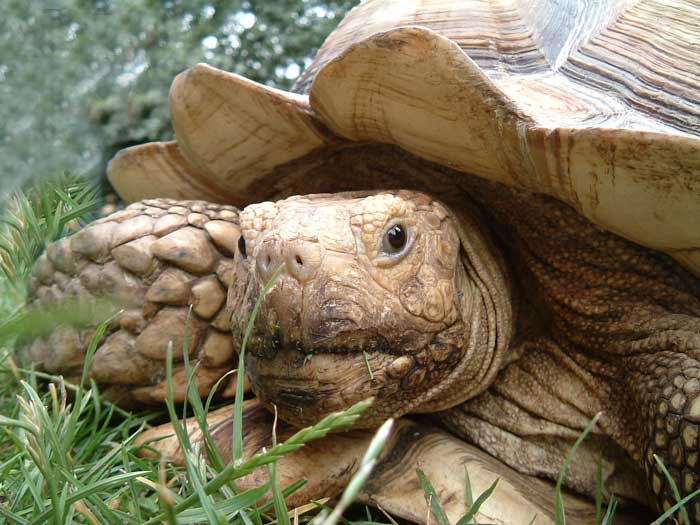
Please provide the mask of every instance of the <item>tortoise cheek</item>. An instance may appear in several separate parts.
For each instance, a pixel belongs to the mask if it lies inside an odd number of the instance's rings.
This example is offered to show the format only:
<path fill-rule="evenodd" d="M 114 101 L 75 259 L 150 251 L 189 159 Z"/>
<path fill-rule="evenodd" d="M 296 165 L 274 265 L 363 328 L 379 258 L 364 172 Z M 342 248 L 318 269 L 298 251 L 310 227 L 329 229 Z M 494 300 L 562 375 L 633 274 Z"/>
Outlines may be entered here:
<path fill-rule="evenodd" d="M 401 303 L 406 310 L 412 315 L 423 319 L 432 325 L 437 324 L 443 325 L 456 319 L 456 311 L 453 305 L 454 285 L 452 280 L 440 279 L 435 270 L 424 263 L 418 274 L 401 288 L 399 295 Z"/>

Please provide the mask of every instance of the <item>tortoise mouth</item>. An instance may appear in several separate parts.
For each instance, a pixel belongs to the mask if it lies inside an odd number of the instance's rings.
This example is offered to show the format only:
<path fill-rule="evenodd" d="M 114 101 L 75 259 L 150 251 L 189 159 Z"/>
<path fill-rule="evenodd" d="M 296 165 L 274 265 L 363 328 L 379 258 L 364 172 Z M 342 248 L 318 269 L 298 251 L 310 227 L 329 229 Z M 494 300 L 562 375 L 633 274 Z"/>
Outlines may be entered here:
<path fill-rule="evenodd" d="M 426 393 L 448 377 L 462 353 L 459 346 L 441 341 L 443 332 L 424 333 L 413 330 L 384 330 L 375 326 L 361 326 L 352 319 L 321 315 L 311 318 L 291 312 L 272 302 L 264 305 L 259 312 L 246 348 L 246 369 L 254 394 L 271 410 L 276 411 L 281 419 L 295 426 L 312 425 L 330 413 L 343 410 L 370 397 L 374 399 L 373 404 L 356 423 L 356 427 L 369 428 L 377 426 L 389 417 L 397 417 L 414 410 L 427 401 Z"/>
<path fill-rule="evenodd" d="M 392 365 L 397 357 L 379 350 L 360 352 L 351 351 L 343 352 L 335 347 L 332 352 L 318 351 L 312 354 L 289 348 L 281 348 L 272 356 L 262 357 L 254 352 L 246 353 L 246 368 L 253 392 L 268 407 L 276 410 L 282 419 L 296 426 L 313 424 L 330 413 L 345 409 L 360 401 L 371 397 L 375 399 L 373 406 L 361 419 L 358 426 L 373 427 L 387 417 L 394 415 L 395 409 L 394 398 L 403 391 L 402 377 Z M 404 366 L 403 372 L 408 373 L 410 367 Z"/>
<path fill-rule="evenodd" d="M 384 386 L 381 375 L 374 374 L 371 376 L 363 354 L 336 349 L 332 352 L 318 351 L 308 353 L 290 348 L 281 348 L 272 355 L 261 355 L 257 352 L 246 353 L 246 368 L 253 392 L 267 406 L 275 409 L 282 419 L 296 426 L 312 424 L 332 412 L 345 409 L 354 404 L 370 397 L 381 397 Z M 373 361 L 379 369 L 385 359 L 381 352 L 373 351 L 366 354 L 368 363 Z"/>

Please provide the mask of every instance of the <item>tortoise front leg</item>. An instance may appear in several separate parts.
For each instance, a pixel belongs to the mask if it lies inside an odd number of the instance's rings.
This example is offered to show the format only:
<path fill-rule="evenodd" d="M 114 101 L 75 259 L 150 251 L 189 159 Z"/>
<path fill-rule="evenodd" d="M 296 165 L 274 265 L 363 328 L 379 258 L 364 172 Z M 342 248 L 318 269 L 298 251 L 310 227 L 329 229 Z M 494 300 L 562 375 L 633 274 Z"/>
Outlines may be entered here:
<path fill-rule="evenodd" d="M 168 344 L 172 340 L 175 365 L 174 380 L 176 401 L 184 399 L 186 387 L 183 350 L 186 340 L 190 356 L 199 362 L 196 379 L 201 394 L 206 395 L 217 380 L 232 368 L 234 352 L 230 335 L 230 313 L 226 308 L 226 293 L 232 279 L 236 246 L 240 233 L 238 226 L 238 212 L 234 207 L 198 201 L 175 201 L 168 199 L 153 199 L 137 203 L 89 225 L 74 235 L 51 244 L 37 262 L 30 285 L 28 306 L 41 307 L 51 304 L 73 306 L 72 301 L 90 301 L 100 298 L 115 302 L 123 311 L 110 326 L 93 359 L 90 375 L 102 387 L 107 397 L 124 405 L 159 403 L 165 399 L 165 361 Z M 73 378 L 80 377 L 85 351 L 95 327 L 60 326 L 46 337 L 34 340 L 20 350 L 21 357 L 45 371 Z"/>
<path fill-rule="evenodd" d="M 635 400 L 635 408 L 640 411 L 641 454 L 649 485 L 660 507 L 667 511 L 676 501 L 672 486 L 653 455 L 658 456 L 672 477 L 682 498 L 700 488 L 700 479 L 698 475 L 700 446 L 698 438 L 700 431 L 700 361 L 691 355 L 670 351 L 661 351 L 628 358 L 627 363 L 629 371 L 628 384 Z M 692 522 L 700 522 L 700 499 L 696 498 L 692 503 L 685 505 Z"/>

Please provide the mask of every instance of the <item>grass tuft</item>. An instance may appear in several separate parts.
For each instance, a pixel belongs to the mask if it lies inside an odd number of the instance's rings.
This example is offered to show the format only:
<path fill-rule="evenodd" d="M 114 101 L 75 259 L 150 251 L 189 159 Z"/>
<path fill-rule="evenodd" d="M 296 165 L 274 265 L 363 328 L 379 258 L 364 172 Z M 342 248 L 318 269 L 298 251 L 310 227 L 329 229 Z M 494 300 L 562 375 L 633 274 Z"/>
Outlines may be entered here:
<path fill-rule="evenodd" d="M 338 503 L 333 511 L 329 513 L 327 510 L 322 511 L 317 517 L 312 520 L 311 525 L 335 525 L 352 502 L 356 499 L 378 461 L 378 457 L 385 445 L 391 433 L 394 421 L 393 419 L 388 419 L 376 432 L 366 452 L 361 461 L 358 469 L 346 487 L 342 494 Z"/>
<path fill-rule="evenodd" d="M 76 177 L 64 176 L 40 183 L 22 192 L 18 192 L 10 197 L 4 207 L 5 211 L 0 219 L 0 274 L 6 282 L 12 285 L 18 285 L 24 281 L 38 256 L 45 248 L 48 243 L 65 235 L 70 225 L 88 219 L 100 204 L 101 200 L 96 186 Z"/>

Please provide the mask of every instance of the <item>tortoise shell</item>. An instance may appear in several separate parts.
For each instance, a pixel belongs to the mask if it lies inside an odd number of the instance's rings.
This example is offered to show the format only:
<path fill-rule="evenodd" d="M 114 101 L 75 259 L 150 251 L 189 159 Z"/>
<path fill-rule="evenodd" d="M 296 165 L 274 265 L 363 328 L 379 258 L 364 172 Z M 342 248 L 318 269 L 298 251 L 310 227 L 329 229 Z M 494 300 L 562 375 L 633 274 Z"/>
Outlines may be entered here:
<path fill-rule="evenodd" d="M 700 23 L 700 7 L 690 0 L 604 0 L 600 2 L 542 0 L 489 2 L 473 0 L 369 0 L 352 10 L 323 45 L 291 94 L 200 64 L 178 75 L 171 88 L 170 105 L 176 141 L 141 145 L 120 152 L 110 163 L 109 178 L 127 202 L 153 196 L 207 200 L 241 205 L 273 196 L 284 185 L 279 169 L 291 163 L 303 167 L 312 154 L 316 160 L 342 143 L 390 143 L 424 159 L 512 186 L 552 195 L 572 206 L 595 224 L 643 245 L 669 254 L 700 276 Z"/>

